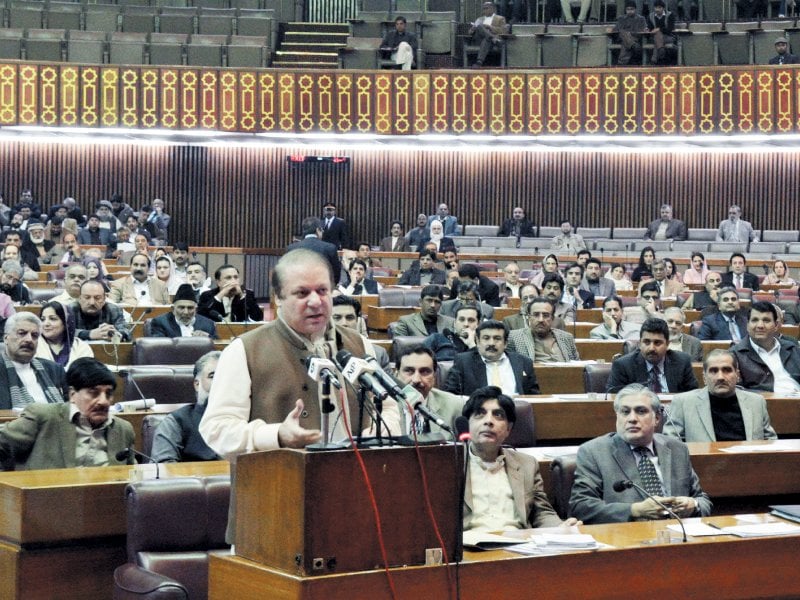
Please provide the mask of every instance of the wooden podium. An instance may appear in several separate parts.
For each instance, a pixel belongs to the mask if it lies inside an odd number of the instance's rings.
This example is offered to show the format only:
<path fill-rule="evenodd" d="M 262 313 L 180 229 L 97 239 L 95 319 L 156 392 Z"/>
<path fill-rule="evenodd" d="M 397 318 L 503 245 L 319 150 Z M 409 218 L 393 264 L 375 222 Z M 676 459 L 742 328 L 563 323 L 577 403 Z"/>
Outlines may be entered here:
<path fill-rule="evenodd" d="M 301 576 L 326 575 L 382 568 L 383 562 L 371 499 L 355 452 L 350 450 L 321 452 L 283 449 L 239 456 L 236 466 L 236 520 L 235 543 L 237 555 L 286 573 Z M 359 450 L 374 491 L 389 566 L 425 565 L 427 549 L 440 549 L 442 545 L 437 538 L 426 505 L 420 464 L 424 466 L 432 509 L 450 561 L 460 556 L 460 514 L 463 447 L 449 445 L 418 448 L 399 447 Z"/>

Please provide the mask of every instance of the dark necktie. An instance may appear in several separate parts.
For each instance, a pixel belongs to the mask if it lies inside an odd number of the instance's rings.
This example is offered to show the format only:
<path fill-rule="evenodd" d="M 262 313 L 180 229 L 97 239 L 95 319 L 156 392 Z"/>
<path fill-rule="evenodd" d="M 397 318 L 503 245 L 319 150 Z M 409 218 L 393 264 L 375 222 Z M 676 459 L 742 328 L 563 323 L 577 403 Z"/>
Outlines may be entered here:
<path fill-rule="evenodd" d="M 658 366 L 654 365 L 650 371 L 648 383 L 648 388 L 655 393 L 660 393 L 663 391 L 661 386 L 660 375 L 660 370 Z"/>
<path fill-rule="evenodd" d="M 643 484 L 642 487 L 646 490 L 648 494 L 655 496 L 664 496 L 664 491 L 662 485 L 654 465 L 649 457 L 649 449 L 645 447 L 638 447 L 634 450 L 639 454 L 640 458 L 638 462 L 638 470 Z"/>

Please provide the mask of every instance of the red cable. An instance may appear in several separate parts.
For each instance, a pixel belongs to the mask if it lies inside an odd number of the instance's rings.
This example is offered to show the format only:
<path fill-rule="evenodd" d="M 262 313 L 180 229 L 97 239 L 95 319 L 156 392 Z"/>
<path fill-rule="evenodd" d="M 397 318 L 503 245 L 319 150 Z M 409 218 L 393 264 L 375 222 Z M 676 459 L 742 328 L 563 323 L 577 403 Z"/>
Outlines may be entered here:
<path fill-rule="evenodd" d="M 380 521 L 380 515 L 375 496 L 363 459 L 352 435 L 344 405 L 345 392 L 343 389 L 340 394 L 340 409 L 345 429 L 354 451 L 365 481 L 366 486 L 369 494 L 376 525 L 381 554 L 384 564 L 384 568 L 393 600 L 397 600 L 397 595 L 392 575 L 388 563 L 388 558 L 385 546 L 383 533 Z"/>
<path fill-rule="evenodd" d="M 417 436 L 416 427 L 411 427 L 414 435 L 415 450 L 420 468 L 422 483 L 422 488 L 424 496 L 426 510 L 430 519 L 437 539 L 442 549 L 444 563 L 446 570 L 450 592 L 452 597 L 457 597 L 457 593 L 455 583 L 453 579 L 446 546 L 441 535 L 437 521 L 433 513 L 432 504 L 430 500 L 427 477 L 420 451 L 420 447 L 418 443 Z M 414 410 L 410 403 L 406 401 L 407 406 L 413 420 Z M 458 500 L 463 502 L 463 499 Z"/>

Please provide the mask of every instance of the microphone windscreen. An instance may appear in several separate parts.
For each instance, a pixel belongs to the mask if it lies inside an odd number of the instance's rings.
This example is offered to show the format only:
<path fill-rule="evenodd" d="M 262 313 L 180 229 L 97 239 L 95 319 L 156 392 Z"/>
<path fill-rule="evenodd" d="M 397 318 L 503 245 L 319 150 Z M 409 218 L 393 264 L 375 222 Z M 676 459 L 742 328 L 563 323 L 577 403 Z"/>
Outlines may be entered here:
<path fill-rule="evenodd" d="M 345 350 L 341 350 L 336 354 L 335 361 L 338 366 L 343 370 L 352 357 L 352 355 L 349 351 Z"/>
<path fill-rule="evenodd" d="M 130 448 L 126 448 L 122 450 L 121 450 L 116 453 L 115 457 L 117 461 L 128 460 L 129 457 L 131 453 L 131 449 Z"/>
<path fill-rule="evenodd" d="M 613 485 L 613 487 L 614 491 L 619 493 L 630 487 L 630 482 L 625 480 L 619 480 L 621 481 L 616 481 Z"/>

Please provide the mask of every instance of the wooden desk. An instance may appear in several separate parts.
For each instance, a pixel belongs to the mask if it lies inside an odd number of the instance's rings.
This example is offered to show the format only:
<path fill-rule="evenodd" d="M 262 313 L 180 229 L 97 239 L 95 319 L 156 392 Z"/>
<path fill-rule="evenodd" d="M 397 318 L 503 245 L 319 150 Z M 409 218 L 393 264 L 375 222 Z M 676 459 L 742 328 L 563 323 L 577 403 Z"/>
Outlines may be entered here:
<path fill-rule="evenodd" d="M 540 394 L 576 394 L 585 392 L 583 376 L 584 364 L 534 364 L 534 370 L 539 384 Z M 703 381 L 702 363 L 693 363 L 693 369 L 699 384 Z"/>
<path fill-rule="evenodd" d="M 617 600 L 621 597 L 673 598 L 741 598 L 794 597 L 800 594 L 800 581 L 793 558 L 800 542 L 797 536 L 750 539 L 721 536 L 691 539 L 687 544 L 643 545 L 666 526 L 664 521 L 582 526 L 580 531 L 593 535 L 598 541 L 612 545 L 613 549 L 591 552 L 579 552 L 546 557 L 526 557 L 502 550 L 478 553 L 466 552 L 459 571 L 460 597 L 464 600 L 504 599 L 511 600 L 585 598 Z M 307 599 L 346 600 L 361 598 L 380 600 L 391 597 L 385 572 L 380 570 L 302 578 L 272 570 L 239 557 L 214 555 L 210 558 L 209 600 L 264 597 L 264 590 L 270 590 L 269 598 L 301 600 Z M 390 569 L 398 598 L 452 598 L 447 578 L 455 579 L 455 574 L 442 567 L 407 567 Z M 705 520 L 722 526 L 735 524 L 733 517 L 712 517 Z"/>
<path fill-rule="evenodd" d="M 0 571 L 0 598 L 27 600 L 77 598 L 111 599 L 113 586 L 113 570 L 126 561 L 125 538 L 127 529 L 124 490 L 127 484 L 130 466 L 117 466 L 0 473 Z M 161 477 L 204 476 L 229 473 L 229 465 L 225 460 L 205 463 L 161 464 Z"/>

